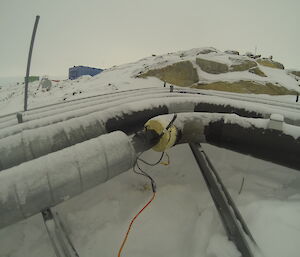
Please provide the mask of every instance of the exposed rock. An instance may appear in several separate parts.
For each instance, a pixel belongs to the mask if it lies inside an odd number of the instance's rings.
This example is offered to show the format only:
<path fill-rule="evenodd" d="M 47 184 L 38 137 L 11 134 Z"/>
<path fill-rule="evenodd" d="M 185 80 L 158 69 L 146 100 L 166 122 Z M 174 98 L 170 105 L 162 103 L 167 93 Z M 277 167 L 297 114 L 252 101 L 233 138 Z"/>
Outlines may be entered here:
<path fill-rule="evenodd" d="M 300 77 L 300 71 L 290 71 L 290 73 L 299 77 Z"/>
<path fill-rule="evenodd" d="M 234 50 L 226 50 L 225 53 L 228 54 L 235 55 L 239 55 L 240 53 L 238 51 Z"/>
<path fill-rule="evenodd" d="M 190 86 L 199 81 L 198 75 L 196 69 L 195 69 L 190 61 L 182 61 L 184 62 L 179 62 L 172 65 L 167 66 L 160 69 L 156 69 L 150 70 L 145 73 L 138 76 L 138 77 L 143 78 L 145 78 L 149 76 L 153 76 L 159 78 L 159 79 L 168 83 L 180 86 Z"/>
<path fill-rule="evenodd" d="M 247 52 L 244 54 L 250 58 L 254 58 L 255 55 L 251 52 Z"/>
<path fill-rule="evenodd" d="M 262 65 L 268 67 L 280 69 L 284 69 L 284 65 L 278 62 L 276 62 L 270 59 L 264 58 L 260 58 L 262 59 L 257 59 L 257 62 Z"/>
<path fill-rule="evenodd" d="M 221 63 L 204 59 L 198 58 L 196 58 L 196 62 L 202 70 L 208 73 L 215 74 L 225 73 L 229 71 L 228 66 L 229 65 Z"/>
<path fill-rule="evenodd" d="M 248 72 L 253 73 L 259 76 L 263 77 L 267 77 L 268 76 L 257 67 L 255 67 L 248 70 L 250 71 Z"/>
<path fill-rule="evenodd" d="M 230 71 L 245 71 L 249 69 L 257 66 L 257 63 L 255 61 L 247 60 L 237 60 L 241 63 L 233 65 L 230 66 Z"/>
<path fill-rule="evenodd" d="M 217 53 L 217 50 L 213 48 L 206 48 L 202 50 L 197 53 L 197 55 L 200 54 Z"/>
<path fill-rule="evenodd" d="M 287 88 L 270 83 L 262 84 L 259 83 L 254 81 L 249 81 L 239 80 L 241 81 L 232 82 L 220 81 L 207 84 L 203 84 L 199 83 L 200 84 L 192 86 L 193 88 L 204 89 L 210 89 L 215 90 L 232 92 L 241 93 L 263 94 L 276 95 L 296 95 L 297 93 L 296 91 L 292 90 L 288 90 Z"/>

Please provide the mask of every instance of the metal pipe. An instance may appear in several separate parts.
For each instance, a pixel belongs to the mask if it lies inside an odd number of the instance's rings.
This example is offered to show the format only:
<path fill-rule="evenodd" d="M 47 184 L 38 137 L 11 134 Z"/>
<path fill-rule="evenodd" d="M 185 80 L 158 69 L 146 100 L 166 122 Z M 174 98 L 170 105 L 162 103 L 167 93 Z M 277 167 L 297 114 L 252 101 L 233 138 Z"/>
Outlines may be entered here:
<path fill-rule="evenodd" d="M 0 171 L 39 157 L 49 153 L 57 151 L 70 146 L 98 136 L 105 133 L 117 130 L 121 130 L 127 133 L 132 133 L 141 129 L 147 120 L 162 114 L 177 112 L 198 110 L 197 104 L 185 98 L 183 101 L 170 99 L 165 99 L 165 104 L 160 104 L 160 99 L 156 99 L 157 105 L 153 102 L 143 107 L 138 106 L 126 106 L 127 109 L 114 108 L 110 113 L 102 112 L 95 113 L 42 127 L 39 127 L 34 129 L 24 130 L 20 133 L 1 139 L 0 140 Z M 56 120 L 48 118 L 48 123 Z M 26 128 L 26 124 L 21 124 L 21 128 Z M 33 123 L 32 128 L 36 127 L 38 124 Z M 13 130 L 11 127 L 9 133 Z"/>
<path fill-rule="evenodd" d="M 230 204 L 226 195 L 224 189 L 220 190 L 218 183 L 212 173 L 211 168 L 205 156 L 203 151 L 198 145 L 194 143 L 189 143 L 190 147 L 208 188 L 212 197 L 226 232 L 229 240 L 233 241 L 241 253 L 243 257 L 252 257 L 254 256 L 243 232 L 239 223 L 244 219 L 239 220 L 235 218 L 233 210 L 238 211 L 236 207 L 233 202 Z M 254 241 L 248 229 L 247 229 L 249 234 Z M 243 222 L 242 224 L 247 227 Z"/>
<path fill-rule="evenodd" d="M 99 101 L 99 102 L 103 99 L 111 98 L 120 95 L 122 95 L 126 97 L 126 95 L 134 94 L 136 92 L 142 92 L 146 93 L 151 90 L 154 91 L 154 90 L 159 91 L 160 89 L 156 87 L 151 87 L 147 88 L 143 88 L 127 90 L 122 90 L 114 92 L 107 93 L 105 94 L 100 94 L 84 97 L 77 99 L 66 100 L 66 101 L 50 104 L 45 105 L 33 108 L 30 109 L 26 111 L 26 121 L 32 120 L 31 115 L 34 114 L 43 113 L 52 110 L 61 110 L 65 108 L 66 106 L 70 107 L 71 106 L 78 108 L 79 105 L 86 103 L 91 103 Z M 1 123 L 7 123 L 7 126 L 12 125 L 17 124 L 15 119 L 17 112 L 7 114 L 3 115 L 0 116 L 0 128 L 6 127 Z M 169 92 L 165 90 L 164 90 L 164 92 Z"/>
<path fill-rule="evenodd" d="M 257 158 L 272 162 L 295 169 L 300 170 L 300 160 L 299 156 L 300 148 L 300 127 L 290 125 L 283 123 L 283 130 L 269 129 L 270 119 L 258 119 L 244 118 L 233 114 L 187 113 L 179 114 L 173 125 L 177 128 L 176 139 L 169 138 L 168 142 L 175 142 L 175 144 L 188 143 L 200 143 L 204 142 L 245 154 L 251 155 Z M 164 115 L 151 119 L 163 123 L 172 119 L 172 115 Z"/>
<path fill-rule="evenodd" d="M 29 111 L 20 113 L 22 117 L 23 122 L 33 122 L 38 119 L 41 123 L 41 127 L 46 118 L 51 124 L 86 115 L 90 113 L 99 111 L 116 106 L 117 105 L 129 103 L 140 100 L 147 99 L 150 97 L 154 98 L 172 96 L 168 92 L 162 92 L 159 89 L 158 92 L 144 92 L 146 91 L 138 92 L 129 92 L 125 94 L 119 95 L 114 95 L 110 97 L 96 98 L 89 101 L 86 100 L 82 102 L 74 103 L 69 103 L 68 105 L 58 106 L 52 106 L 46 109 Z M 0 129 L 5 128 L 9 129 L 9 127 L 16 129 L 21 126 L 14 126 L 18 124 L 16 117 L 13 117 L 13 119 L 5 120 L 2 123 L 0 119 Z M 181 97 L 177 93 L 174 97 Z"/>
<path fill-rule="evenodd" d="M 40 212 L 46 208 L 56 205 L 110 179 L 119 174 L 126 171 L 132 167 L 135 161 L 136 154 L 129 137 L 122 132 L 117 131 L 76 145 L 25 163 L 4 171 L 0 173 L 0 228 L 24 219 Z"/>
<path fill-rule="evenodd" d="M 28 56 L 27 67 L 25 80 L 25 84 L 24 101 L 24 111 L 27 111 L 28 92 L 28 87 L 29 77 L 31 61 L 32 54 L 35 37 L 37 29 L 38 24 L 40 17 L 41 16 L 37 15 L 35 21 L 35 22 L 31 39 L 30 47 Z"/>
<path fill-rule="evenodd" d="M 181 98 L 180 95 L 172 94 L 168 93 L 168 95 L 152 97 L 151 96 L 145 96 L 138 99 L 133 98 L 129 99 L 125 99 L 122 103 L 119 102 L 102 104 L 98 106 L 92 106 L 79 110 L 75 110 L 68 112 L 64 113 L 64 112 L 54 115 L 50 117 L 39 117 L 38 119 L 9 127 L 4 128 L 0 130 L 0 138 L 2 138 L 16 134 L 28 129 L 31 129 L 45 126 L 60 122 L 64 122 L 71 119 L 89 117 L 92 115 L 96 116 L 105 114 L 106 116 L 111 117 L 110 113 L 120 114 L 125 113 L 129 113 L 134 110 L 135 111 L 141 111 L 145 109 L 150 109 L 162 106 L 166 106 L 165 102 L 178 102 L 170 99 L 177 98 Z M 179 104 L 182 102 L 187 102 L 187 97 L 184 99 L 178 100 Z M 152 102 L 147 102 L 148 98 L 152 98 Z M 169 95 L 171 97 L 165 97 Z"/>
<path fill-rule="evenodd" d="M 250 106 L 246 102 L 232 100 L 229 104 L 227 100 L 216 97 L 196 95 L 197 96 L 187 96 L 184 94 L 168 93 L 174 97 L 170 97 L 153 97 L 150 95 L 143 99 L 139 99 L 140 103 L 134 99 L 126 102 L 113 104 L 105 104 L 99 107 L 94 107 L 92 106 L 87 109 L 81 110 L 76 110 L 75 107 L 73 112 L 61 113 L 49 117 L 34 115 L 26 121 L 26 115 L 24 115 L 24 123 L 8 127 L 10 121 L 6 124 L 0 124 L 0 127 L 4 126 L 4 128 L 0 130 L 0 138 L 1 138 L 16 134 L 26 129 L 30 129 L 44 126 L 64 121 L 68 119 L 86 116 L 93 112 L 98 114 L 102 112 L 102 110 L 114 110 L 116 105 L 117 105 L 121 108 L 123 112 L 129 112 L 133 109 L 137 111 L 146 108 L 161 106 L 170 106 L 170 113 L 173 112 L 188 112 L 192 111 L 201 112 L 212 112 L 235 113 L 241 116 L 248 117 L 261 117 L 268 118 L 273 112 L 284 115 L 285 122 L 295 125 L 300 125 L 300 111 L 289 109 L 275 109 L 269 105 L 263 106 L 258 105 Z M 194 110 L 189 110 L 190 106 L 194 106 Z M 134 102 L 137 106 L 132 106 Z M 31 118 L 37 119 L 32 121 Z M 177 106 L 181 106 L 179 110 Z M 172 104 L 174 107 L 172 111 Z"/>
<path fill-rule="evenodd" d="M 75 119 L 71 119 L 65 122 L 30 130 L 26 130 L 21 133 L 0 140 L 0 171 L 7 169 L 27 161 L 29 161 L 48 154 L 99 136 L 111 132 L 118 130 L 121 130 L 129 134 L 141 129 L 146 121 L 160 114 L 164 114 L 168 113 L 168 109 L 165 107 L 156 107 L 158 108 L 145 109 L 142 111 L 133 111 L 129 114 L 116 115 L 116 113 L 104 113 L 101 115 L 92 114 L 87 117 L 82 117 Z"/>
<path fill-rule="evenodd" d="M 131 105 L 126 103 L 123 108 L 117 107 L 108 109 L 108 110 L 94 113 L 62 122 L 55 123 L 48 126 L 40 127 L 41 121 L 20 124 L 18 128 L 24 130 L 20 133 L 4 138 L 0 139 L 0 170 L 6 169 L 27 161 L 34 159 L 49 153 L 57 151 L 70 146 L 115 130 L 121 130 L 127 133 L 132 133 L 141 129 L 147 120 L 159 115 L 163 114 L 181 112 L 202 111 L 206 110 L 211 111 L 222 111 L 219 105 L 216 107 L 214 103 L 205 105 L 196 99 L 184 98 L 177 99 L 171 98 L 164 98 L 164 104 L 161 99 L 156 99 L 151 102 L 143 103 L 136 102 Z M 224 112 L 234 112 L 247 117 L 257 117 L 257 113 L 241 108 L 224 106 Z M 185 129 L 188 132 L 182 135 L 192 135 L 193 127 L 200 127 L 199 123 L 202 119 L 198 119 L 191 122 Z M 54 120 L 45 118 L 45 125 Z M 204 133 L 199 133 L 193 136 L 203 137 Z M 11 128 L 6 132 L 11 133 L 13 129 Z M 34 129 L 25 129 L 27 128 L 36 128 Z"/>
<path fill-rule="evenodd" d="M 39 212 L 46 208 L 53 206 L 109 179 L 133 167 L 137 152 L 142 152 L 156 144 L 160 140 L 150 128 L 141 134 L 137 134 L 130 139 L 127 135 L 120 131 L 98 137 L 55 152 L 21 164 L 5 170 L 0 173 L 0 228 L 26 218 Z M 171 129 L 175 126 L 178 131 L 174 144 L 197 142 L 206 142 L 247 154 L 300 170 L 300 161 L 297 155 L 300 151 L 300 128 L 293 127 L 293 135 L 299 135 L 296 139 L 286 133 L 272 129 L 268 129 L 268 120 L 243 118 L 232 114 L 183 113 L 178 115 Z M 123 125 L 126 131 L 131 125 L 134 129 L 138 128 L 134 119 L 126 123 L 114 118 L 110 125 L 104 127 L 113 129 Z M 173 119 L 174 115 L 163 115 L 153 119 L 163 120 L 166 125 Z M 139 123 L 145 118 L 141 112 Z M 53 138 L 53 143 L 61 141 Z M 98 127 L 94 125 L 92 130 Z M 79 135 L 75 133 L 74 138 Z M 31 145 L 25 147 L 29 149 Z M 125 121 L 128 119 L 123 117 Z"/>

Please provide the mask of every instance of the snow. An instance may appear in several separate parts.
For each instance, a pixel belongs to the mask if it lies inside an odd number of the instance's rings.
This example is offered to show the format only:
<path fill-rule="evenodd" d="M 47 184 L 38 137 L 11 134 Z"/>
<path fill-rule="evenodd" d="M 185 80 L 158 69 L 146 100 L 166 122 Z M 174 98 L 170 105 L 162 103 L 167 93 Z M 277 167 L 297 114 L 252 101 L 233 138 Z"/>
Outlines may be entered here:
<path fill-rule="evenodd" d="M 283 133 L 289 135 L 293 136 L 295 138 L 293 139 L 298 139 L 300 136 L 299 131 L 299 127 L 288 124 L 285 124 L 284 122 L 283 127 Z"/>
<path fill-rule="evenodd" d="M 191 151 L 187 145 L 180 145 L 168 150 L 171 164 L 152 167 L 140 165 L 153 176 L 157 183 L 158 189 L 156 198 L 137 220 L 125 246 L 123 256 L 140 257 L 164 256 L 181 257 L 232 257 L 240 256 L 233 243 L 228 240 L 217 212 Z M 66 80 L 54 82 L 51 91 L 37 90 L 38 82 L 30 83 L 29 94 L 29 108 L 59 103 L 59 106 L 47 107 L 47 117 L 43 117 L 42 110 L 33 110 L 24 116 L 26 123 L 17 125 L 14 116 L 1 117 L 0 134 L 5 136 L 13 134 L 14 130 L 32 136 L 41 123 L 45 126 L 55 121 L 67 130 L 77 123 L 87 124 L 88 119 L 97 117 L 103 121 L 112 115 L 120 115 L 151 106 L 158 106 L 163 103 L 172 106 L 172 98 L 166 91 L 163 98 L 155 97 L 154 91 L 160 91 L 157 96 L 162 93 L 162 81 L 155 78 L 140 79 L 135 77 L 139 72 L 172 64 L 179 61 L 190 60 L 194 62 L 195 56 L 231 64 L 230 56 L 238 59 L 246 57 L 226 55 L 216 49 L 216 53 L 198 54 L 204 48 L 196 48 L 191 50 L 144 58 L 134 63 L 111 68 L 94 77 L 83 77 L 74 81 Z M 202 145 L 218 171 L 265 257 L 299 257 L 300 247 L 300 175 L 298 171 L 227 150 L 204 144 Z M 80 256 L 116 256 L 130 220 L 144 205 L 151 197 L 151 187 L 148 181 L 130 170 L 86 192 L 60 204 L 54 208 L 60 213 Z M 0 230 L 0 256 L 27 257 L 51 257 L 55 255 L 40 214 L 29 218 Z M 279 114 L 288 119 L 300 120 L 299 106 L 295 105 L 295 96 L 245 95 L 211 91 L 198 91 L 212 94 L 178 97 L 177 102 L 193 104 L 198 101 L 243 107 L 250 110 Z M 261 70 L 269 77 L 261 78 L 248 72 L 234 72 L 226 74 L 213 75 L 197 70 L 203 81 L 251 79 L 256 81 L 278 83 L 290 89 L 300 90 L 296 80 L 285 71 L 261 66 Z M 23 85 L 12 84 L 0 87 L 0 114 L 4 115 L 23 110 Z M 295 139 L 299 137 L 299 127 L 283 123 L 283 133 L 292 135 Z M 245 119 L 244 126 L 254 125 L 267 128 L 267 119 Z M 159 158 L 159 154 L 151 150 L 142 155 L 148 161 L 154 161 Z M 98 163 L 85 161 L 84 150 L 77 161 L 85 162 L 85 168 L 93 167 Z M 147 90 L 95 97 L 92 96 L 142 88 Z M 224 115 L 227 122 L 236 122 L 235 115 Z M 84 97 L 93 97 L 89 99 L 63 103 Z M 1 194 L 0 201 L 7 201 L 7 195 Z M 44 163 L 40 167 L 51 166 L 51 163 Z M 168 122 L 173 115 L 164 116 Z M 1 139 L 9 145 L 13 143 L 8 140 Z M 241 193 L 239 193 L 243 179 L 244 183 Z M 76 120 L 80 113 L 82 119 Z M 110 111 L 109 115 L 102 110 Z M 59 122 L 69 119 L 66 123 Z M 115 148 L 114 155 L 119 150 Z M 1 190 L 5 192 L 3 184 Z M 58 168 L 57 175 L 61 172 Z"/>
<path fill-rule="evenodd" d="M 120 100 L 113 101 L 96 104 L 82 108 L 79 110 L 72 110 L 45 117 L 41 114 L 37 114 L 37 117 L 41 117 L 25 123 L 19 124 L 1 129 L 0 134 L 0 138 L 6 137 L 20 132 L 25 129 L 33 129 L 64 121 L 57 126 L 73 127 L 79 126 L 79 123 L 86 124 L 95 119 L 95 115 L 100 119 L 104 121 L 112 116 L 121 116 L 125 113 L 130 113 L 134 111 L 142 110 L 147 108 L 165 105 L 170 106 L 175 102 L 173 98 L 176 98 L 176 105 L 181 105 L 201 103 L 213 103 L 233 106 L 262 113 L 267 117 L 274 112 L 282 115 L 286 118 L 291 120 L 295 123 L 299 122 L 300 114 L 300 110 L 290 108 L 261 103 L 254 104 L 250 102 L 237 100 L 235 101 L 217 96 L 197 95 L 170 93 L 148 92 L 149 94 L 144 93 L 142 96 L 130 97 Z"/>
<path fill-rule="evenodd" d="M 202 177 L 190 150 L 187 145 L 181 145 L 169 150 L 171 165 L 153 167 L 143 166 L 156 180 L 158 187 L 157 197 L 154 201 L 137 220 L 130 235 L 122 256 L 172 256 L 176 257 L 189 256 L 193 257 L 200 256 L 206 257 L 237 256 L 237 251 L 232 243 L 228 241 L 217 213 Z M 280 257 L 284 256 L 297 257 L 300 249 L 300 225 L 299 220 L 300 208 L 299 195 L 300 177 L 299 172 L 237 153 L 204 144 L 205 149 L 212 160 L 224 182 L 246 221 L 253 235 L 265 256 Z M 129 171 L 101 185 L 60 205 L 56 209 L 61 215 L 71 234 L 71 238 L 80 256 L 116 256 L 120 245 L 130 220 L 135 214 L 151 197 L 151 191 L 148 180 Z M 31 218 L 0 230 L 0 257 L 5 253 L 14 256 L 42 256 L 53 256 L 40 215 Z M 157 159 L 159 154 L 148 150 L 142 157 L 150 162 Z M 18 248 L 11 242 L 6 238 L 14 238 L 18 244 Z M 242 192 L 238 194 L 243 177 L 245 181 Z"/>
<path fill-rule="evenodd" d="M 205 54 L 198 54 L 203 50 L 209 48 L 196 48 L 186 51 L 181 51 L 160 56 L 151 56 L 140 60 L 134 63 L 126 64 L 108 69 L 93 77 L 85 76 L 75 80 L 61 80 L 58 82 L 51 81 L 53 85 L 50 91 L 37 90 L 39 82 L 33 82 L 29 84 L 29 100 L 28 107 L 32 108 L 45 105 L 45 103 L 49 104 L 58 103 L 90 96 L 97 94 L 101 94 L 137 88 L 161 87 L 163 82 L 155 78 L 140 79 L 135 77 L 140 73 L 150 69 L 161 68 L 174 63 L 182 61 L 191 61 L 194 65 L 196 57 L 204 58 L 210 60 L 219 61 L 230 65 L 236 62 L 235 60 L 251 60 L 248 57 L 228 54 L 214 49 L 216 52 Z M 246 71 L 242 72 L 232 72 L 214 75 L 201 71 L 199 67 L 197 69 L 201 80 L 211 82 L 218 80 L 229 81 L 244 80 L 251 80 L 263 83 L 269 82 L 274 83 L 278 83 L 286 88 L 295 90 L 300 92 L 299 84 L 296 80 L 294 76 L 290 75 L 284 70 L 270 68 L 259 65 L 260 69 L 269 77 L 260 77 L 252 73 Z M 0 90 L 0 114 L 4 114 L 21 111 L 23 107 L 24 89 L 23 85 L 10 84 L 9 86 L 3 86 Z"/>

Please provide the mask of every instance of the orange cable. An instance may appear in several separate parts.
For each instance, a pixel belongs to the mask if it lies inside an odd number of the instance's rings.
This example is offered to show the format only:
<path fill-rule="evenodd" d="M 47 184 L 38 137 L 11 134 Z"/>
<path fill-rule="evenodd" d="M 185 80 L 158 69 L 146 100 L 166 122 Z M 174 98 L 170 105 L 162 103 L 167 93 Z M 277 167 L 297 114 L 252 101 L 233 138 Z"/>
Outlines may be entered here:
<path fill-rule="evenodd" d="M 118 253 L 118 257 L 122 256 L 121 255 L 121 253 L 126 242 L 128 238 L 128 236 L 133 224 L 136 219 L 144 210 L 154 199 L 156 194 L 157 193 L 153 192 L 153 196 L 152 197 L 148 202 L 135 216 L 130 223 L 130 224 L 126 233 L 126 235 L 122 243 Z"/>

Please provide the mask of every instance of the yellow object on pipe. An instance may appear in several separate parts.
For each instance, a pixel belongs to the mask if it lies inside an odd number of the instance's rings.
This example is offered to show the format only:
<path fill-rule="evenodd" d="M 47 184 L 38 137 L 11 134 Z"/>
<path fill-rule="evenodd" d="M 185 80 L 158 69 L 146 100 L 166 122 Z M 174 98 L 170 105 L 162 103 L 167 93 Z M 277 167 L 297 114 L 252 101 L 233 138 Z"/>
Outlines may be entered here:
<path fill-rule="evenodd" d="M 163 152 L 168 149 L 175 145 L 177 138 L 177 128 L 173 125 L 172 124 L 168 130 L 165 130 L 169 123 L 168 121 L 160 120 L 149 120 L 145 125 L 145 129 L 148 130 L 154 130 L 158 135 L 162 135 L 160 138 L 159 142 L 152 148 L 153 150 L 159 152 Z"/>

